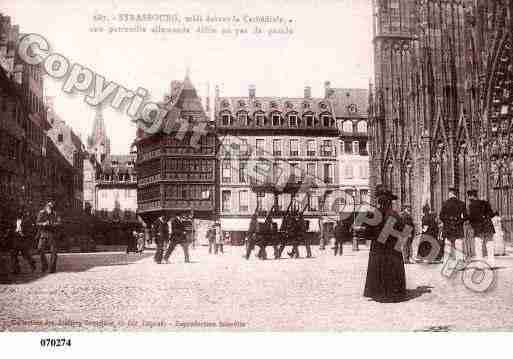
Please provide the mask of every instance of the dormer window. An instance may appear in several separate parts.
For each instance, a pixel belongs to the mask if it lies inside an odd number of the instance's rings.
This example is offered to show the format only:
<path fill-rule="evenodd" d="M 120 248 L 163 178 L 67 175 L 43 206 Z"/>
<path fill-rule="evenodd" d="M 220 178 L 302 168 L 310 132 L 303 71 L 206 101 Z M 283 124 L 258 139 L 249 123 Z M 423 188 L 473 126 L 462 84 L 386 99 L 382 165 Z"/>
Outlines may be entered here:
<path fill-rule="evenodd" d="M 304 117 L 306 122 L 306 126 L 309 127 L 313 127 L 313 115 L 309 114 L 310 115 L 305 115 Z"/>
<path fill-rule="evenodd" d="M 260 127 L 260 126 L 264 125 L 264 120 L 265 118 L 264 114 L 260 113 L 254 115 L 256 126 Z"/>
<path fill-rule="evenodd" d="M 289 127 L 298 127 L 297 124 L 297 116 L 293 114 L 288 116 L 289 120 Z"/>
<path fill-rule="evenodd" d="M 229 113 L 226 113 L 222 115 L 222 125 L 225 126 L 230 126 L 231 124 L 231 117 Z"/>
<path fill-rule="evenodd" d="M 275 126 L 280 126 L 280 124 L 281 116 L 278 114 L 273 114 L 272 117 L 272 125 Z"/>
<path fill-rule="evenodd" d="M 244 107 L 245 105 L 245 104 L 244 100 L 240 100 L 238 103 L 238 104 L 240 107 Z"/>
<path fill-rule="evenodd" d="M 246 113 L 239 113 L 237 116 L 238 124 L 244 126 L 249 125 L 248 121 L 248 117 Z"/>
<path fill-rule="evenodd" d="M 332 120 L 331 116 L 327 115 L 325 115 L 322 117 L 323 121 L 323 126 L 326 127 L 331 127 L 332 123 L 332 121 L 330 120 Z"/>

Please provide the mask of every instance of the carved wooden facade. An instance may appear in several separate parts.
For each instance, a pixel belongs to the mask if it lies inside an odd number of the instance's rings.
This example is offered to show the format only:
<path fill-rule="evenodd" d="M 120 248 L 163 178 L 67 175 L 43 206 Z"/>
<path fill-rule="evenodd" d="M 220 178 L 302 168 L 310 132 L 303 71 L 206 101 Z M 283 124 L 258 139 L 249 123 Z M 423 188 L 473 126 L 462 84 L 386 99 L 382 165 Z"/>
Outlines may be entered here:
<path fill-rule="evenodd" d="M 211 218 L 215 212 L 215 204 L 216 150 L 217 142 L 214 132 L 207 126 L 207 117 L 202 107 L 201 102 L 190 80 L 187 76 L 183 83 L 173 82 L 172 95 L 164 105 L 169 111 L 161 129 L 158 133 L 150 135 L 146 134 L 139 134 L 137 141 L 137 161 L 136 165 L 138 176 L 138 212 L 145 221 L 151 222 L 160 215 L 184 214 L 194 209 L 195 217 Z M 195 131 L 200 128 L 200 132 Z"/>
<path fill-rule="evenodd" d="M 375 89 L 371 100 L 370 131 L 372 139 L 371 152 L 371 185 L 385 183 L 399 196 L 399 205 L 412 204 L 418 222 L 422 206 L 427 203 L 438 212 L 442 203 L 447 197 L 447 187 L 454 186 L 460 190 L 460 199 L 465 199 L 467 189 L 478 189 L 481 197 L 490 199 L 493 208 L 509 221 L 512 216 L 513 124 L 512 88 L 513 72 L 512 33 L 513 0 L 374 0 Z"/>

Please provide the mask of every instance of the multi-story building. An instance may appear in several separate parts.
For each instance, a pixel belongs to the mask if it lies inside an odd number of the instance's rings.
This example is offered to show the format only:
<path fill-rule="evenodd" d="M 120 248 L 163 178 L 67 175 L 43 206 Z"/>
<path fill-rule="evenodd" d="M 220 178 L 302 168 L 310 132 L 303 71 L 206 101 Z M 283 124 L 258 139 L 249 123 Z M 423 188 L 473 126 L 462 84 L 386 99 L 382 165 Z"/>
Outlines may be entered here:
<path fill-rule="evenodd" d="M 233 241 L 238 242 L 247 230 L 251 215 L 256 212 L 262 215 L 275 204 L 273 194 L 261 194 L 253 192 L 253 182 L 284 183 L 306 183 L 307 178 L 314 179 L 315 183 L 310 190 L 307 198 L 300 198 L 301 203 L 306 203 L 305 215 L 310 221 L 310 230 L 314 231 L 318 230 L 318 221 L 312 220 L 322 215 L 335 215 L 331 203 L 340 187 L 340 177 L 338 161 L 339 133 L 337 128 L 334 110 L 330 100 L 323 98 L 312 98 L 310 88 L 306 86 L 303 98 L 257 97 L 255 87 L 250 87 L 248 96 L 236 97 L 222 97 L 216 89 L 214 110 L 217 134 L 222 145 L 218 153 L 218 160 L 220 181 L 218 190 L 220 215 L 222 229 L 231 233 Z M 290 201 L 290 194 L 279 195 L 278 210 L 285 211 Z"/>
<path fill-rule="evenodd" d="M 90 207 L 95 215 L 102 219 L 110 221 L 133 222 L 137 221 L 137 178 L 135 168 L 136 153 L 132 153 L 120 155 L 111 155 L 110 140 L 107 134 L 101 107 L 97 108 L 95 114 L 92 133 L 87 140 L 87 153 L 83 162 L 83 178 L 84 206 Z"/>
<path fill-rule="evenodd" d="M 346 194 L 345 199 L 350 204 L 357 206 L 363 203 L 370 203 L 369 175 L 368 135 L 367 130 L 369 95 L 369 91 L 365 89 L 341 88 L 332 88 L 328 80 L 325 84 L 325 98 L 329 100 L 332 106 L 336 119 L 339 132 L 339 150 L 337 153 L 337 157 L 339 169 L 339 181 L 340 189 Z"/>
<path fill-rule="evenodd" d="M 136 167 L 138 176 L 138 213 L 146 224 L 150 224 L 161 215 L 186 214 L 193 209 L 195 218 L 211 219 L 214 215 L 215 205 L 216 149 L 217 143 L 215 135 L 208 125 L 208 119 L 198 95 L 188 75 L 183 82 L 175 81 L 171 82 L 171 91 L 162 104 L 169 111 L 164 125 L 158 133 L 150 134 L 139 131 L 136 139 L 137 155 Z M 196 138 L 195 127 L 206 131 Z"/>
<path fill-rule="evenodd" d="M 17 41 L 20 36 L 18 27 L 11 24 L 10 17 L 0 15 L 0 85 L 2 93 L 0 108 L 2 119 L 0 123 L 0 156 L 4 158 L 0 162 L 0 195 L 10 197 L 16 205 L 22 202 L 36 209 L 41 207 L 44 201 L 51 197 L 56 198 L 58 209 L 67 209 L 73 206 L 75 199 L 81 197 L 80 189 L 77 183 L 77 168 L 67 160 L 47 135 L 52 126 L 47 117 L 47 108 L 44 101 L 44 91 L 42 70 L 40 66 L 24 64 L 15 51 Z"/>
<path fill-rule="evenodd" d="M 371 150 L 371 184 L 384 183 L 399 196 L 398 204 L 412 204 L 416 220 L 420 221 L 421 207 L 427 203 L 438 212 L 442 203 L 447 197 L 448 187 L 454 186 L 459 189 L 461 199 L 465 199 L 467 189 L 477 189 L 481 197 L 488 199 L 506 221 L 511 221 L 513 213 L 512 193 L 513 161 L 511 127 L 513 112 L 511 103 L 513 76 L 512 10 L 513 2 L 508 0 L 490 2 L 485 0 L 469 1 L 444 1 L 374 0 L 375 93 L 372 100 L 370 128 L 372 141 Z"/>
<path fill-rule="evenodd" d="M 52 98 L 46 98 L 48 109 L 47 117 L 51 127 L 47 132 L 48 136 L 73 169 L 73 178 L 72 182 L 73 188 L 73 197 L 70 203 L 71 208 L 75 210 L 81 210 L 83 207 L 83 165 L 85 153 L 85 148 L 80 139 L 74 132 L 72 128 L 63 121 L 59 115 L 55 111 Z"/>

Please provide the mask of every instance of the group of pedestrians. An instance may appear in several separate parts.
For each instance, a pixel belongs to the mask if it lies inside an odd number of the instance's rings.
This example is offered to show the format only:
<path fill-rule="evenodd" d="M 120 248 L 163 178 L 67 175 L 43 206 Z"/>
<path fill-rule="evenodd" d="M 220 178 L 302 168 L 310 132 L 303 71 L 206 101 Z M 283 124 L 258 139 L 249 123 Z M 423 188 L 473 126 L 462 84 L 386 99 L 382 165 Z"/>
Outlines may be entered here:
<path fill-rule="evenodd" d="M 181 215 L 175 215 L 169 218 L 161 216 L 157 219 L 153 225 L 153 235 L 156 245 L 156 249 L 154 259 L 157 264 L 161 264 L 163 261 L 168 263 L 170 257 L 177 246 L 181 246 L 184 254 L 185 263 L 190 263 L 189 246 L 192 241 L 192 217 Z"/>
<path fill-rule="evenodd" d="M 403 244 L 403 258 L 405 263 L 422 262 L 431 262 L 436 263 L 442 261 L 446 257 L 469 260 L 473 257 L 489 258 L 493 262 L 493 252 L 490 257 L 486 247 L 492 242 L 495 231 L 492 220 L 496 214 L 492 209 L 488 201 L 478 199 L 476 190 L 467 190 L 468 206 L 458 198 L 458 190 L 452 186 L 449 190 L 449 197 L 442 205 L 438 220 L 436 213 L 431 210 L 428 204 L 424 205 L 421 223 L 421 234 L 416 254 L 413 250 L 413 239 L 416 234 L 416 230 L 409 206 L 405 206 L 400 215 L 402 223 L 411 227 L 411 234 Z M 480 251 L 476 251 L 475 244 L 481 246 Z M 445 246 L 449 247 L 449 253 L 445 253 Z M 465 224 L 473 231 L 466 231 Z"/>
<path fill-rule="evenodd" d="M 423 206 L 422 231 L 416 259 L 438 262 L 446 257 L 466 262 L 470 261 L 475 257 L 486 257 L 490 254 L 493 262 L 493 253 L 487 252 L 487 244 L 492 242 L 495 231 L 492 220 L 495 215 L 488 201 L 478 199 L 477 190 L 471 190 L 467 192 L 468 206 L 458 198 L 458 189 L 449 187 L 449 197 L 442 205 L 439 217 L 440 225 L 435 214 L 428 205 Z M 380 184 L 376 189 L 377 214 L 380 220 L 377 225 L 369 226 L 367 231 L 368 237 L 371 241 L 364 295 L 377 301 L 392 302 L 403 301 L 407 296 L 404 264 L 412 261 L 412 243 L 415 232 L 415 228 L 409 206 L 406 206 L 400 214 L 393 209 L 393 201 L 397 200 L 397 196 Z M 473 249 L 473 242 L 481 245 L 481 253 Z M 448 241 L 449 253 L 445 253 L 445 241 Z M 471 231 L 466 234 L 465 227 L 467 222 Z M 404 233 L 410 233 L 409 238 L 404 238 Z M 388 227 L 393 222 L 393 228 Z"/>
<path fill-rule="evenodd" d="M 21 270 L 19 258 L 20 254 L 28 264 L 33 272 L 37 270 L 33 254 L 34 247 L 36 247 L 40 258 L 41 268 L 41 272 L 55 273 L 57 269 L 57 241 L 61 231 L 62 220 L 55 210 L 55 202 L 51 199 L 36 215 L 31 211 L 29 207 L 23 204 L 17 209 L 8 208 L 2 211 L 1 216 L 1 237 L 4 249 L 9 253 L 12 274 L 19 274 Z M 48 261 L 46 253 L 48 249 L 50 253 L 50 257 Z"/>

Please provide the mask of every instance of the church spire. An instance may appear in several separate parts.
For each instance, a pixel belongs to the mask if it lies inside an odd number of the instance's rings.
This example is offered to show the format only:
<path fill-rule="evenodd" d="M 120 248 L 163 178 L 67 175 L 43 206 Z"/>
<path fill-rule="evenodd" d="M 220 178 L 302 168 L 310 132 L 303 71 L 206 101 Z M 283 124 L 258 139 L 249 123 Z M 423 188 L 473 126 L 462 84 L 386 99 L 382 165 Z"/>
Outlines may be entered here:
<path fill-rule="evenodd" d="M 88 142 L 91 152 L 96 153 L 100 162 L 102 161 L 104 157 L 110 155 L 110 141 L 107 135 L 101 104 L 96 108 L 92 132 Z"/>

